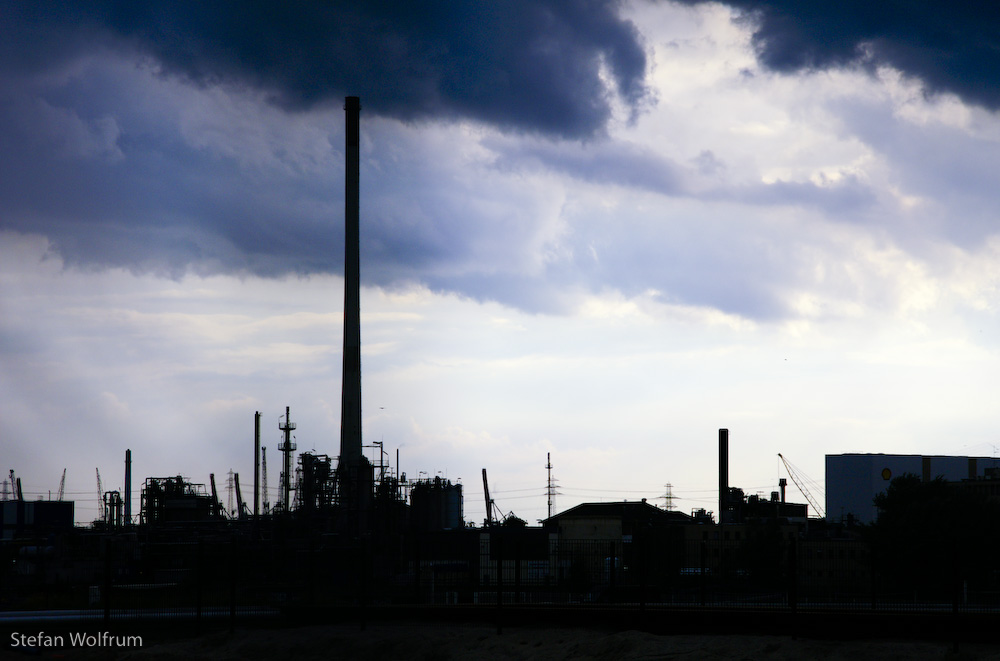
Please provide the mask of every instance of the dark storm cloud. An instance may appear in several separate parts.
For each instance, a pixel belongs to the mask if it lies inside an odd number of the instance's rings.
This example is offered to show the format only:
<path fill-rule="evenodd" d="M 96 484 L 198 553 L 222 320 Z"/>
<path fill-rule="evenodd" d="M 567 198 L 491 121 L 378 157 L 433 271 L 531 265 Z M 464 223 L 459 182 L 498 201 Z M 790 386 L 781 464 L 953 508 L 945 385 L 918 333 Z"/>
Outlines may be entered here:
<path fill-rule="evenodd" d="M 684 192 L 686 175 L 685 169 L 648 148 L 631 144 L 606 140 L 577 145 L 557 145 L 550 142 L 521 142 L 514 144 L 500 139 L 484 141 L 484 145 L 496 151 L 498 167 L 505 170 L 515 170 L 526 167 L 537 168 L 542 171 L 562 172 L 576 179 L 603 185 L 617 185 L 648 190 L 670 195 Z"/>
<path fill-rule="evenodd" d="M 842 177 L 840 181 L 828 181 L 821 185 L 811 182 L 793 182 L 781 181 L 740 185 L 721 184 L 713 177 L 717 172 L 726 170 L 726 165 L 709 152 L 702 152 L 687 165 L 676 162 L 640 145 L 605 140 L 569 145 L 540 141 L 513 141 L 503 138 L 482 141 L 496 154 L 496 166 L 502 170 L 534 169 L 538 171 L 563 173 L 575 179 L 595 184 L 620 186 L 675 197 L 693 197 L 709 201 L 733 202 L 759 206 L 796 206 L 822 209 L 832 214 L 850 213 L 870 206 L 875 200 L 875 195 L 864 183 L 851 176 Z"/>
<path fill-rule="evenodd" d="M 165 274 L 231 272 L 271 275 L 340 271 L 341 237 L 335 227 L 343 205 L 337 171 L 342 167 L 339 107 L 345 95 L 360 95 L 366 119 L 381 116 L 404 120 L 474 120 L 514 133 L 587 140 L 603 133 L 615 96 L 637 113 L 645 98 L 646 53 L 636 26 L 619 16 L 619 0 L 479 2 L 122 2 L 98 0 L 49 4 L 13 1 L 0 10 L 0 228 L 43 235 L 67 264 L 128 269 Z M 458 221 L 486 208 L 485 225 L 523 233 L 496 219 L 492 203 L 467 194 L 460 203 L 449 202 L 450 178 L 422 177 L 400 212 L 370 219 L 365 248 L 377 282 L 461 262 L 482 233 L 477 224 Z M 367 208 L 378 213 L 402 186 L 399 172 L 366 167 L 362 186 Z M 306 135 L 312 142 L 283 143 L 285 134 Z M 411 218 L 414 208 L 426 208 L 427 218 Z M 297 158 L 315 159 L 303 168 Z"/>
<path fill-rule="evenodd" d="M 889 65 L 921 80 L 929 92 L 951 92 L 968 102 L 994 110 L 1000 108 L 1000 4 L 993 2 L 922 0 L 844 0 L 837 3 L 795 0 L 721 0 L 726 4 L 739 10 L 755 23 L 753 42 L 762 63 L 773 70 L 788 72 L 859 64 L 870 67 Z M 702 4 L 701 0 L 680 0 L 685 4 Z"/>
<path fill-rule="evenodd" d="M 81 89 L 34 92 L 0 86 L 0 143 L 3 147 L 0 169 L 0 228 L 44 235 L 69 265 L 112 266 L 171 274 L 183 273 L 192 264 L 197 271 L 253 272 L 262 275 L 330 270 L 339 234 L 328 229 L 339 199 L 330 199 L 329 184 L 277 167 L 242 166 L 237 159 L 188 144 L 177 136 L 178 126 L 160 123 L 142 108 L 130 107 L 128 97 L 134 90 L 111 81 L 88 81 Z"/>
<path fill-rule="evenodd" d="M 0 48 L 6 66 L 35 70 L 86 49 L 129 47 L 152 59 L 167 73 L 176 74 L 202 85 L 231 84 L 262 89 L 276 104 L 292 109 L 339 101 L 346 95 L 359 95 L 367 112 L 403 119 L 469 117 L 505 128 L 576 138 L 600 132 L 610 115 L 609 93 L 601 73 L 609 73 L 616 93 L 636 111 L 645 94 L 646 56 L 636 26 L 618 16 L 619 2 L 612 0 L 477 2 L 447 1 L 413 3 L 388 0 L 381 2 L 314 1 L 142 2 L 104 0 L 91 2 L 15 4 L 5 15 Z"/>

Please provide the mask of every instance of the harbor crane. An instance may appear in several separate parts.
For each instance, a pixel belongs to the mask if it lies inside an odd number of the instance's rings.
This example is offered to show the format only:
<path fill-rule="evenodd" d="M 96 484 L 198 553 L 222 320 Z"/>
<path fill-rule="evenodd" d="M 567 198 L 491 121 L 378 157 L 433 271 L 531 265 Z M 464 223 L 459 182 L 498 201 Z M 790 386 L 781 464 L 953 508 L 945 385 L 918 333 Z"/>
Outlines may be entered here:
<path fill-rule="evenodd" d="M 490 496 L 487 477 L 487 471 L 483 467 L 482 472 L 485 502 L 486 506 L 486 518 L 485 522 L 486 527 L 492 527 L 498 525 L 509 525 L 519 522 L 523 525 L 524 522 L 511 512 L 504 514 Z"/>
<path fill-rule="evenodd" d="M 825 509 L 819 505 L 817 500 L 812 496 L 806 486 L 807 478 L 797 469 L 786 460 L 781 453 L 777 453 L 793 482 L 800 491 L 814 511 L 820 518 L 825 518 Z"/>
<path fill-rule="evenodd" d="M 490 496 L 489 491 L 487 475 L 487 471 L 484 467 L 482 470 L 482 475 L 486 512 L 486 522 L 487 527 L 492 527 L 494 523 L 493 512 L 494 503 Z"/>
<path fill-rule="evenodd" d="M 239 520 L 244 520 L 246 517 L 246 505 L 243 499 L 239 483 L 239 473 L 233 473 L 234 486 L 237 503 L 237 509 L 235 518 Z"/>

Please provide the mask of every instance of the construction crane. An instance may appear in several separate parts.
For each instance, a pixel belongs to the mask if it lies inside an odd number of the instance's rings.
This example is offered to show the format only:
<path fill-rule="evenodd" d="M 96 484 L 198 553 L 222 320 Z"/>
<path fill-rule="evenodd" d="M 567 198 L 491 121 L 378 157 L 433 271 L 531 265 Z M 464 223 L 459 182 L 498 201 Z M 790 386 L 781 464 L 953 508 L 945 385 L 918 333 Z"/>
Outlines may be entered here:
<path fill-rule="evenodd" d="M 485 520 L 487 527 L 492 527 L 494 523 L 492 514 L 494 505 L 489 493 L 487 474 L 487 470 L 483 467 L 482 472 L 482 476 L 486 509 L 486 520 Z"/>
<path fill-rule="evenodd" d="M 65 484 L 66 474 L 66 468 L 64 468 L 60 482 L 58 491 L 57 496 L 57 500 L 61 501 L 63 500 Z"/>
<path fill-rule="evenodd" d="M 821 518 L 825 518 L 825 509 L 819 505 L 810 493 L 805 484 L 808 478 L 786 460 L 780 452 L 778 456 L 781 460 L 786 470 L 794 483 L 806 499 L 817 515 Z"/>

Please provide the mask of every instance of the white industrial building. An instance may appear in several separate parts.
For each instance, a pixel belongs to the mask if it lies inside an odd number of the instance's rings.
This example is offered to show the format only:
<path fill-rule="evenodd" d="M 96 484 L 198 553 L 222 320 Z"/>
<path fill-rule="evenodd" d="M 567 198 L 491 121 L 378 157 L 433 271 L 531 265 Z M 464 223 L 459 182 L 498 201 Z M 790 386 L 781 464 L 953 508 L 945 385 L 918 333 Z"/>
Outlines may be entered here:
<path fill-rule="evenodd" d="M 844 521 L 851 515 L 858 523 L 871 523 L 875 521 L 877 513 L 873 500 L 877 494 L 884 492 L 893 478 L 909 473 L 930 481 L 940 476 L 949 481 L 985 478 L 987 470 L 1000 467 L 1000 457 L 934 456 L 886 454 L 838 454 L 826 456 L 826 516 L 829 521 Z"/>

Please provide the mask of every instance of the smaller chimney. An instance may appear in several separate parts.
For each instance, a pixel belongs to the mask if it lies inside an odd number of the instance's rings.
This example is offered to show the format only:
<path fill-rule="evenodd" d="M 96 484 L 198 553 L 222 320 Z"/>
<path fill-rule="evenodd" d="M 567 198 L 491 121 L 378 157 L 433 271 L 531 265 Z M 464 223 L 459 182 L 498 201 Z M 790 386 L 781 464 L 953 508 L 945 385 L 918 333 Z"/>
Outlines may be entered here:
<path fill-rule="evenodd" d="M 125 458 L 125 490 L 124 513 L 124 522 L 126 526 L 131 526 L 132 521 L 131 514 L 131 465 L 132 463 L 131 450 L 127 448 Z"/>
<path fill-rule="evenodd" d="M 728 489 L 728 429 L 719 429 L 719 523 L 728 523 L 727 505 L 729 500 Z"/>
<path fill-rule="evenodd" d="M 255 412 L 254 433 L 255 442 L 254 447 L 254 486 L 253 515 L 255 519 L 259 516 L 260 492 L 259 486 L 261 446 L 260 441 L 260 428 L 261 412 Z"/>

